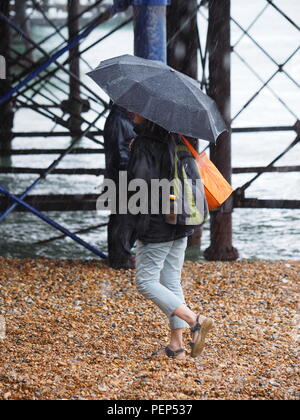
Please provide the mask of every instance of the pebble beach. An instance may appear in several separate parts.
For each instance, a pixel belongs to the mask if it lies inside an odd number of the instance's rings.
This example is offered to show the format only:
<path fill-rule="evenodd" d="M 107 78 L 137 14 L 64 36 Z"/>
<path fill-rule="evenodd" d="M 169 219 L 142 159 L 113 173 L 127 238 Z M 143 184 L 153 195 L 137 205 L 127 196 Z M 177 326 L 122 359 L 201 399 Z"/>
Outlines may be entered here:
<path fill-rule="evenodd" d="M 185 262 L 183 272 L 183 286 L 187 302 L 192 309 L 215 318 L 216 327 L 208 336 L 206 346 L 200 358 L 193 359 L 188 355 L 184 361 L 165 358 L 155 359 L 150 356 L 153 351 L 167 344 L 168 337 L 167 320 L 154 306 L 137 293 L 134 282 L 135 270 L 111 270 L 103 262 L 94 260 L 85 261 L 42 259 L 12 259 L 0 258 L 0 399 L 59 400 L 169 400 L 300 400 L 299 351 L 300 329 L 299 296 L 300 261 L 265 261 L 253 260 L 230 262 Z M 189 331 L 185 331 L 186 344 L 190 340 Z"/>

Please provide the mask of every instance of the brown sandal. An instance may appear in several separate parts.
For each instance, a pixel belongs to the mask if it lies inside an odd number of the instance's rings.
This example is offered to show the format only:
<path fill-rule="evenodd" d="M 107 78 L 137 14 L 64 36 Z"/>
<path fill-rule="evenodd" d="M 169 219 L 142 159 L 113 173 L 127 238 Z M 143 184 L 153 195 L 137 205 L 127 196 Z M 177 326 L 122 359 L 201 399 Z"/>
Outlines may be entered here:
<path fill-rule="evenodd" d="M 205 345 L 205 339 L 207 334 L 214 326 L 214 322 L 213 320 L 209 318 L 205 318 L 203 322 L 200 325 L 199 320 L 199 314 L 197 317 L 196 324 L 192 327 L 190 329 L 192 337 L 192 339 L 194 338 L 194 334 L 198 332 L 198 334 L 195 340 L 189 343 L 192 349 L 191 354 L 192 357 L 195 358 L 199 356 L 202 352 Z"/>
<path fill-rule="evenodd" d="M 181 348 L 175 351 L 171 349 L 167 346 L 166 347 L 159 350 L 154 351 L 151 356 L 155 356 L 159 354 L 160 352 L 164 352 L 167 357 L 172 358 L 177 358 L 178 355 L 186 351 L 184 350 L 186 349 Z"/>

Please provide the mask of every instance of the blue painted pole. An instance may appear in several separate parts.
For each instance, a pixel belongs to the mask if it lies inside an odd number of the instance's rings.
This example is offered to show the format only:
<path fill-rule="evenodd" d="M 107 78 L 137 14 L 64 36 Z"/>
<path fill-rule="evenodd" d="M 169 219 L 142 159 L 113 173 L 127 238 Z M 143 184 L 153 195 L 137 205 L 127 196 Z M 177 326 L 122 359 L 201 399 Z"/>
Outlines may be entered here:
<path fill-rule="evenodd" d="M 166 18 L 166 6 L 170 4 L 172 0 L 132 0 L 134 19 L 134 54 L 139 57 L 166 62 L 167 60 L 167 41 Z"/>
<path fill-rule="evenodd" d="M 102 258 L 107 258 L 107 256 L 102 252 L 89 244 L 56 222 L 24 201 L 20 198 L 10 193 L 5 187 L 0 184 L 0 192 L 28 210 L 29 211 L 38 217 L 51 226 L 65 234 L 67 236 L 71 238 L 76 242 L 83 246 L 98 256 Z"/>

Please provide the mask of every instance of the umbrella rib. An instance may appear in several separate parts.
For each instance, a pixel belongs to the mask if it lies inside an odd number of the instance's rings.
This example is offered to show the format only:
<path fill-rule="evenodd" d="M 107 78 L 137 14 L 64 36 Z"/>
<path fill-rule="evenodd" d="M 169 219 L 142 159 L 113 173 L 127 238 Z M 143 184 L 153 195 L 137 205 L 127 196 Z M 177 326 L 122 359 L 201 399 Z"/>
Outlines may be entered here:
<path fill-rule="evenodd" d="M 188 82 L 190 82 L 184 78 L 183 78 L 181 79 L 186 86 L 191 92 L 198 101 L 200 101 L 200 102 L 203 107 L 207 107 L 207 104 L 203 103 L 203 99 L 205 101 L 211 102 L 209 101 L 213 102 L 211 98 L 204 94 L 200 88 L 200 86 L 195 86 L 195 90 L 196 89 L 198 88 L 200 92 L 201 93 L 203 94 L 203 98 L 199 97 L 192 88 L 194 87 L 187 83 Z"/>

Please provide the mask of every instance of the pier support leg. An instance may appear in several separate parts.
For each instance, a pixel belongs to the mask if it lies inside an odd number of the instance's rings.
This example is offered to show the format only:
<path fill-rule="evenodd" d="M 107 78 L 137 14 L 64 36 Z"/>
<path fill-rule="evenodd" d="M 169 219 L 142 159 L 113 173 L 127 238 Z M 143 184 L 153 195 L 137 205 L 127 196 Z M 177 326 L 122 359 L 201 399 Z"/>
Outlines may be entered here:
<path fill-rule="evenodd" d="M 81 130 L 81 123 L 80 119 L 81 115 L 80 90 L 80 83 L 74 77 L 70 76 L 70 81 L 69 108 L 72 112 L 72 115 L 70 116 L 69 123 L 70 131 L 77 132 Z M 76 37 L 80 30 L 80 26 L 79 19 L 76 19 L 80 12 L 80 0 L 68 0 L 68 24 L 69 38 L 70 40 Z M 74 74 L 80 79 L 80 65 L 79 44 L 76 44 L 70 51 L 70 71 Z"/>
<path fill-rule="evenodd" d="M 12 145 L 11 145 L 13 137 L 12 133 L 14 113 L 13 112 L 12 102 L 10 100 L 0 105 L 0 156 L 6 156 L 10 155 Z M 6 67 L 1 69 L 0 86 L 0 98 L 10 89 L 9 76 L 10 78 L 9 70 L 7 63 L 7 56 L 9 51 L 10 43 L 10 30 L 5 21 L 1 21 L 0 28 L 0 52 L 1 60 L 0 65 Z M 10 1 L 6 0 L 0 2 L 0 11 L 9 17 L 10 11 Z"/>
<path fill-rule="evenodd" d="M 198 65 L 197 61 L 198 51 L 198 38 L 197 15 L 197 0 L 181 1 L 183 0 L 172 0 L 171 4 L 167 9 L 167 36 L 168 40 L 167 57 L 168 65 L 185 74 L 195 79 L 198 79 Z"/>
<path fill-rule="evenodd" d="M 181 72 L 197 80 L 198 78 L 198 37 L 197 14 L 197 0 L 190 0 L 187 2 L 180 0 L 172 0 L 171 4 L 167 9 L 167 36 L 168 42 L 167 55 L 168 65 Z M 201 227 L 195 229 L 195 233 L 189 237 L 188 242 L 189 253 L 191 258 L 199 256 L 201 243 L 202 229 Z M 197 150 L 199 145 L 194 141 L 193 145 Z"/>
<path fill-rule="evenodd" d="M 19 27 L 26 33 L 28 37 L 31 37 L 31 35 L 30 20 L 26 19 L 27 14 L 26 13 L 27 4 L 27 0 L 15 0 L 15 21 L 18 26 Z M 31 45 L 26 39 L 22 38 L 20 38 L 20 42 L 22 42 L 25 48 L 25 52 L 31 49 Z M 33 61 L 33 54 L 31 53 L 28 55 L 27 53 L 27 58 Z"/>
<path fill-rule="evenodd" d="M 215 101 L 229 128 L 231 125 L 231 108 L 230 61 L 231 52 L 230 47 L 230 0 L 224 0 L 221 2 L 210 0 L 209 3 L 209 76 L 209 94 Z M 211 244 L 209 248 L 205 250 L 204 255 L 207 260 L 229 261 L 238 259 L 238 251 L 232 245 L 232 222 L 233 202 L 231 196 L 222 206 L 216 210 L 211 212 Z M 231 181 L 232 168 L 231 165 L 231 132 L 224 133 L 215 146 L 211 145 L 210 154 L 211 159 L 229 183 Z"/>

